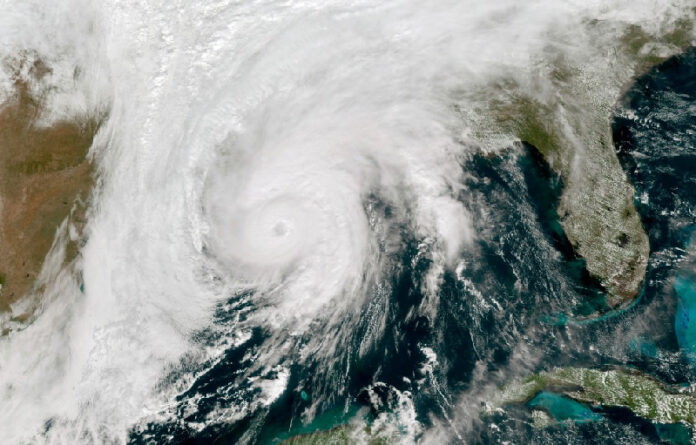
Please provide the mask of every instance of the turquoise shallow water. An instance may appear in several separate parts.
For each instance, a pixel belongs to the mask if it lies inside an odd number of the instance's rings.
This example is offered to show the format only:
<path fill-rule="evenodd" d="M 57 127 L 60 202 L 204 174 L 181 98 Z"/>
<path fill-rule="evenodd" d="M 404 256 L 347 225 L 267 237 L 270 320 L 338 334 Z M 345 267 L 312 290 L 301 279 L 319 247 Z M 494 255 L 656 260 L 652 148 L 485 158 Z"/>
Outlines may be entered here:
<path fill-rule="evenodd" d="M 686 358 L 692 365 L 696 367 L 696 271 L 692 271 L 688 266 L 684 270 L 679 272 L 676 277 L 674 283 L 674 289 L 678 297 L 677 310 L 675 316 L 675 331 L 678 342 L 683 351 Z M 687 243 L 686 250 L 690 251 L 694 248 L 694 244 L 695 237 L 692 236 L 689 243 Z"/>
<path fill-rule="evenodd" d="M 459 197 L 471 213 L 478 237 L 475 247 L 461 254 L 467 266 L 457 273 L 445 273 L 435 315 L 419 311 L 425 299 L 423 290 L 431 259 L 419 248 L 424 242 L 406 226 L 400 226 L 388 205 L 375 196 L 365 207 L 401 231 L 401 242 L 389 274 L 379 286 L 386 303 L 374 311 L 366 309 L 351 330 L 352 336 L 335 352 L 334 367 L 325 367 L 319 362 L 294 363 L 294 351 L 285 359 L 290 372 L 286 391 L 269 407 L 232 422 L 211 422 L 210 416 L 218 406 L 231 406 L 249 401 L 252 389 L 240 376 L 270 334 L 260 327 L 244 345 L 231 346 L 215 366 L 201 374 L 181 396 L 179 409 L 186 422 L 146 425 L 131 434 L 131 443 L 238 443 L 251 436 L 251 443 L 265 443 L 316 430 L 327 429 L 363 415 L 365 420 L 399 409 L 399 395 L 410 392 L 414 417 L 424 428 L 458 418 L 462 395 L 483 385 L 508 383 L 509 379 L 559 366 L 596 367 L 611 365 L 633 368 L 671 384 L 696 383 L 696 277 L 684 233 L 696 220 L 696 50 L 646 73 L 627 93 L 620 105 L 632 113 L 617 113 L 613 136 L 624 171 L 637 190 L 636 205 L 650 239 L 651 253 L 642 297 L 627 309 L 604 313 L 602 291 L 585 273 L 584 264 L 575 257 L 557 223 L 558 180 L 530 146 L 498 157 L 474 156 L 461 162 L 468 177 Z M 583 405 L 551 392 L 539 393 L 526 404 L 491 417 L 472 430 L 467 422 L 451 425 L 469 443 L 661 443 L 662 439 L 678 443 L 689 432 L 672 426 L 655 425 L 624 410 L 611 410 Z M 561 423 L 539 430 L 531 427 L 530 407 L 542 408 Z M 223 325 L 239 315 L 221 305 L 218 318 Z M 385 324 L 384 333 L 364 343 L 376 322 Z M 301 422 L 311 404 L 317 404 L 315 421 Z M 516 352 L 522 343 L 529 353 L 521 369 Z M 437 357 L 437 367 L 429 367 L 425 346 Z M 477 380 L 477 371 L 485 368 L 486 381 Z M 200 332 L 201 342 L 216 333 Z M 206 425 L 199 431 L 190 425 Z"/>
<path fill-rule="evenodd" d="M 560 421 L 571 420 L 577 422 L 589 422 L 601 420 L 603 416 L 594 412 L 588 407 L 578 402 L 558 394 L 546 391 L 542 391 L 536 395 L 533 399 L 528 402 L 528 406 L 545 410 L 555 419 Z"/>
<path fill-rule="evenodd" d="M 659 362 L 659 355 L 634 346 L 634 350 L 646 353 L 649 359 L 636 363 L 638 368 L 659 369 L 662 377 L 677 383 L 694 383 L 696 366 L 696 267 L 694 263 L 696 208 L 696 50 L 692 49 L 681 56 L 676 57 L 657 67 L 637 81 L 621 102 L 621 112 L 614 124 L 614 137 L 619 158 L 629 178 L 636 188 L 636 204 L 644 225 L 650 237 L 651 255 L 645 287 L 645 305 L 651 312 L 645 339 L 633 339 L 634 345 L 646 339 L 657 346 L 656 352 L 677 352 L 681 359 L 669 366 Z M 672 332 L 663 332 L 662 322 L 667 316 L 671 316 Z M 682 360 L 686 365 L 686 370 L 681 364 Z"/>

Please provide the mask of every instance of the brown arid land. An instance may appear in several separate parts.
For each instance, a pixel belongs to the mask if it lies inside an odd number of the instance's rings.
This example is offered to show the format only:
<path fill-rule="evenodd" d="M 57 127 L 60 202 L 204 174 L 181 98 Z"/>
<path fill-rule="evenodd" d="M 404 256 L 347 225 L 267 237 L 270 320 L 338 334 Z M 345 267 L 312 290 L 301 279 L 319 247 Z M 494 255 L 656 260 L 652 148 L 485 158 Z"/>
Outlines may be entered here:
<path fill-rule="evenodd" d="M 55 122 L 46 127 L 38 124 L 44 101 L 40 94 L 31 94 L 29 86 L 30 82 L 40 82 L 51 70 L 40 61 L 23 59 L 13 62 L 17 72 L 13 95 L 0 106 L 0 285 L 0 313 L 10 310 L 13 303 L 31 294 L 40 293 L 41 287 L 37 280 L 45 259 L 53 244 L 57 230 L 67 220 L 79 229 L 84 219 L 85 206 L 94 182 L 93 166 L 87 155 L 98 126 L 97 119 L 78 118 Z M 67 248 L 65 261 L 70 262 L 78 253 L 77 241 L 71 241 Z M 20 77 L 19 72 L 31 63 L 28 76 Z M 24 318 L 32 314 L 12 314 L 17 318 Z"/>

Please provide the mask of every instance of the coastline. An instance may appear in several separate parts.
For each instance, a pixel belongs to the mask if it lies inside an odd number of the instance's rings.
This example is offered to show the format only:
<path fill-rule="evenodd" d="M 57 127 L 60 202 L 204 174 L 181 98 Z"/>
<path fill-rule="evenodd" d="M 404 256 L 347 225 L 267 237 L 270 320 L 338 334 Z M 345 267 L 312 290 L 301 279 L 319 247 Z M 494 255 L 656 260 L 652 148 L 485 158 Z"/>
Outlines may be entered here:
<path fill-rule="evenodd" d="M 20 309 L 15 308 L 17 302 L 33 294 L 40 294 L 44 284 L 39 279 L 45 259 L 54 246 L 57 233 L 61 227 L 79 233 L 84 222 L 87 202 L 94 185 L 94 166 L 87 155 L 99 126 L 98 119 L 80 117 L 54 122 L 45 128 L 37 123 L 43 111 L 43 98 L 30 92 L 30 82 L 40 82 L 43 77 L 50 74 L 50 69 L 38 59 L 22 57 L 15 68 L 14 95 L 0 107 L 0 201 L 2 205 L 0 216 L 0 243 L 3 247 L 4 255 L 0 256 L 0 273 L 2 280 L 0 291 L 0 313 L 11 312 L 13 321 L 25 321 L 31 316 L 37 304 L 29 304 Z M 69 263 L 78 255 L 78 240 L 68 236 L 69 242 L 65 249 L 63 264 Z M 30 64 L 29 79 L 22 79 L 19 73 L 24 64 Z"/>

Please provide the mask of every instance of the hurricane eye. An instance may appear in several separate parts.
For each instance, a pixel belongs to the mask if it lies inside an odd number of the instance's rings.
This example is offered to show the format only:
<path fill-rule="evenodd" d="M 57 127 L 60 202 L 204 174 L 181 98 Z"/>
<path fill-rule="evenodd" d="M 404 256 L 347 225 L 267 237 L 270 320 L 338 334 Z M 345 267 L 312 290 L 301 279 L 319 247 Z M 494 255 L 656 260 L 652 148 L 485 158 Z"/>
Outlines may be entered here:
<path fill-rule="evenodd" d="M 272 234 L 277 237 L 282 237 L 288 234 L 289 230 L 289 228 L 286 222 L 284 221 L 279 221 L 273 226 L 272 230 Z"/>

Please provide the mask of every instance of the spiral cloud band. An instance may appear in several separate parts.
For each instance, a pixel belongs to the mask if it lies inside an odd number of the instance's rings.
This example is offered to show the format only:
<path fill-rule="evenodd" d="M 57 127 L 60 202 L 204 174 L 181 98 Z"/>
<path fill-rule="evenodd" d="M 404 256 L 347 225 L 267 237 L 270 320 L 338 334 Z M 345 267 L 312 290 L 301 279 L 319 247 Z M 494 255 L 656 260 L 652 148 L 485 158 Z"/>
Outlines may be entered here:
<path fill-rule="evenodd" d="M 39 1 L 1 2 L 0 55 L 32 50 L 52 68 L 43 119 L 47 125 L 63 117 L 101 113 L 106 116 L 90 152 L 99 172 L 85 231 L 86 243 L 74 268 L 61 271 L 47 287 L 45 301 L 33 323 L 0 339 L 0 428 L 7 443 L 123 443 L 135 427 L 176 418 L 182 394 L 233 345 L 252 344 L 259 328 L 264 336 L 241 361 L 250 362 L 228 389 L 229 403 L 208 416 L 230 422 L 266 408 L 286 389 L 292 365 L 328 366 L 342 342 L 348 342 L 358 316 L 376 308 L 408 234 L 429 259 L 422 314 L 437 312 L 437 290 L 444 271 L 462 267 L 459 254 L 475 246 L 470 212 L 461 198 L 463 179 L 462 159 L 478 148 L 472 130 L 480 93 L 491 79 L 506 75 L 524 77 L 535 55 L 547 44 L 549 28 L 581 34 L 580 21 L 588 17 L 616 18 L 615 11 L 599 2 L 501 2 L 445 1 L 432 4 L 410 1 L 209 1 L 205 2 L 65 0 L 47 3 Z M 361 349 L 385 330 L 377 309 Z M 648 20 L 648 8 L 628 8 L 636 14 L 621 20 Z M 11 96 L 12 82 L 3 73 L 0 97 Z M 229 304 L 235 316 L 215 318 Z M 218 334 L 214 341 L 200 340 L 205 332 Z M 62 266 L 47 260 L 45 268 Z M 410 406 L 404 394 L 400 404 Z"/>

